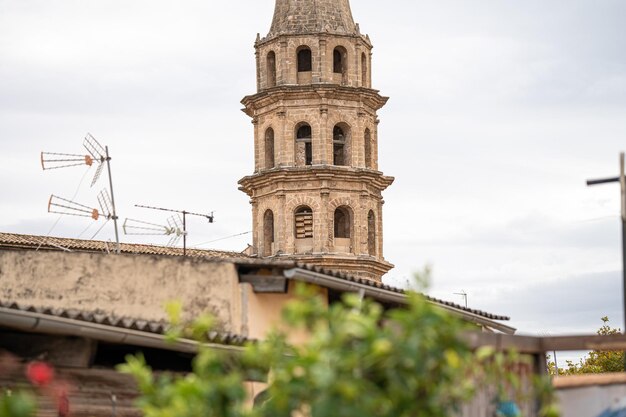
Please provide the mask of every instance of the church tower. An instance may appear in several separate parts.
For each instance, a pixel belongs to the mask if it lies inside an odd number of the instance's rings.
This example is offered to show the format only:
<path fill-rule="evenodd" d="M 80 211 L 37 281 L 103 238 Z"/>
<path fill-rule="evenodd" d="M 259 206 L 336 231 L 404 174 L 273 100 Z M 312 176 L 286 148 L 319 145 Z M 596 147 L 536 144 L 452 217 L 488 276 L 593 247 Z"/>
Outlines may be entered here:
<path fill-rule="evenodd" d="M 382 191 L 392 184 L 394 178 L 383 175 L 378 169 L 378 123 L 377 112 L 388 100 L 371 87 L 371 43 L 368 36 L 363 36 L 354 22 L 348 0 L 276 0 L 275 12 L 269 34 L 256 40 L 257 93 L 243 98 L 244 112 L 251 117 L 254 128 L 255 172 L 239 181 L 240 189 L 250 196 L 253 215 L 253 252 L 259 257 L 290 259 L 378 281 L 394 266 L 383 258 Z"/>

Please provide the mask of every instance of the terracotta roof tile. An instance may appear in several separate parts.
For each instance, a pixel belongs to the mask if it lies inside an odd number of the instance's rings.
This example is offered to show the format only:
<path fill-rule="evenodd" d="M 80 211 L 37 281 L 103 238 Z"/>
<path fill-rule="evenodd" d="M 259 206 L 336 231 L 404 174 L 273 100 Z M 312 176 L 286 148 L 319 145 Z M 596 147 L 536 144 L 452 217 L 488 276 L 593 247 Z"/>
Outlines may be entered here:
<path fill-rule="evenodd" d="M 126 317 L 119 317 L 107 314 L 100 311 L 83 311 L 72 309 L 37 307 L 30 305 L 23 305 L 13 302 L 6 302 L 0 301 L 0 308 L 40 314 L 55 317 L 107 326 L 129 330 L 133 330 L 141 332 L 164 335 L 168 327 L 167 323 L 162 321 L 158 322 Z M 240 346 L 252 340 L 240 335 L 211 331 L 208 335 L 208 343 Z"/>
<path fill-rule="evenodd" d="M 104 241 L 73 239 L 69 238 L 50 237 L 4 233 L 0 232 L 0 248 L 33 249 L 75 251 L 98 252 L 114 252 L 116 244 Z M 183 248 L 176 248 L 154 245 L 121 243 L 120 248 L 121 252 L 127 254 L 144 254 L 174 256 L 183 256 Z M 187 256 L 197 258 L 231 259 L 236 258 L 247 258 L 248 256 L 242 253 L 216 250 L 192 249 L 187 249 Z"/>
<path fill-rule="evenodd" d="M 188 249 L 187 256 L 197 258 L 215 259 L 231 261 L 239 266 L 263 266 L 285 268 L 300 268 L 378 289 L 402 294 L 406 294 L 405 290 L 372 280 L 357 277 L 341 272 L 331 270 L 321 267 L 299 262 L 289 259 L 255 258 L 242 253 L 212 250 Z M 34 249 L 38 247 L 48 250 L 63 250 L 93 252 L 103 252 L 112 251 L 115 245 L 109 242 L 38 236 L 4 233 L 0 233 L 0 248 Z M 182 248 L 173 248 L 160 246 L 137 244 L 121 244 L 121 253 L 134 254 L 144 254 L 174 256 L 182 256 L 183 252 Z M 425 298 L 434 303 L 443 305 L 474 314 L 491 320 L 508 321 L 509 317 L 490 313 L 475 309 L 467 308 L 458 304 L 434 298 L 424 294 Z"/>

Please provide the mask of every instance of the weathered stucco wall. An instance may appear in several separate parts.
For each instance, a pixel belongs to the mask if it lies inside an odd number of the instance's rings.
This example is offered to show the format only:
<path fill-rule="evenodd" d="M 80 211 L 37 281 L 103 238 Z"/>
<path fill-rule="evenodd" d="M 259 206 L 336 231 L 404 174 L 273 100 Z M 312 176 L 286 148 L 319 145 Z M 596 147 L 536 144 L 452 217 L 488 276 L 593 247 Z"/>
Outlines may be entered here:
<path fill-rule="evenodd" d="M 210 312 L 217 317 L 224 331 L 241 332 L 241 297 L 236 270 L 233 263 L 183 258 L 143 255 L 115 255 L 84 253 L 43 252 L 2 250 L 0 254 L 0 299 L 33 306 L 85 310 L 149 320 L 167 319 L 163 306 L 167 301 L 176 300 L 182 301 L 187 316 Z"/>
<path fill-rule="evenodd" d="M 282 311 L 288 302 L 298 299 L 295 282 L 291 281 L 288 284 L 288 292 L 285 294 L 255 294 L 249 284 L 244 284 L 247 292 L 245 297 L 247 301 L 246 313 L 249 337 L 256 339 L 264 339 L 268 333 L 275 329 L 283 330 L 287 333 L 289 342 L 295 344 L 301 344 L 309 339 L 309 335 L 302 329 L 294 329 L 285 325 L 282 318 Z M 325 302 L 328 300 L 327 289 L 315 286 L 320 295 Z"/>

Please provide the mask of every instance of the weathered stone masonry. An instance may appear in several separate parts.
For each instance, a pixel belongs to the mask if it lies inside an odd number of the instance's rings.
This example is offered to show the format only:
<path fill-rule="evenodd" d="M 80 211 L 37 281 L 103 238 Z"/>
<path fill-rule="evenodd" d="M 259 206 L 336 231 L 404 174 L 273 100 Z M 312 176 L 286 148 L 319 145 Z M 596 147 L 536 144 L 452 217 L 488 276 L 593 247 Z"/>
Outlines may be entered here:
<path fill-rule="evenodd" d="M 240 181 L 240 188 L 251 197 L 253 216 L 253 250 L 257 256 L 294 258 L 310 263 L 376 280 L 393 267 L 383 258 L 382 193 L 394 180 L 378 171 L 378 124 L 377 111 L 388 101 L 371 88 L 371 43 L 368 37 L 362 35 L 353 20 L 348 0 L 277 0 L 271 29 L 267 37 L 256 40 L 257 93 L 242 100 L 246 113 L 252 118 L 254 129 L 255 172 Z"/>

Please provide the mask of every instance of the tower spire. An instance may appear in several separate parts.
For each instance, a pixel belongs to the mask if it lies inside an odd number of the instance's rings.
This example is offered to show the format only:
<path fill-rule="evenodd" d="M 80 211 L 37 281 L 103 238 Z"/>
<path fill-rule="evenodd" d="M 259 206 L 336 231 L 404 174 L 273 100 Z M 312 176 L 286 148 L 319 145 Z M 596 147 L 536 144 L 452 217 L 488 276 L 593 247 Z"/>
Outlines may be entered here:
<path fill-rule="evenodd" d="M 275 10 L 269 37 L 292 34 L 302 34 L 325 33 L 347 35 L 353 35 L 357 33 L 357 28 L 352 16 L 349 0 L 276 0 Z"/>

